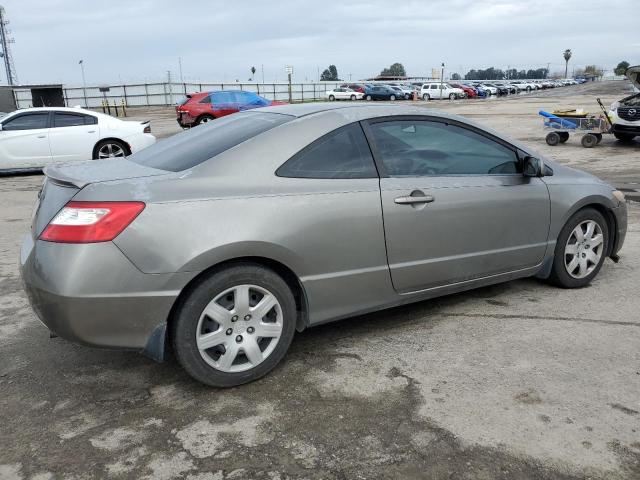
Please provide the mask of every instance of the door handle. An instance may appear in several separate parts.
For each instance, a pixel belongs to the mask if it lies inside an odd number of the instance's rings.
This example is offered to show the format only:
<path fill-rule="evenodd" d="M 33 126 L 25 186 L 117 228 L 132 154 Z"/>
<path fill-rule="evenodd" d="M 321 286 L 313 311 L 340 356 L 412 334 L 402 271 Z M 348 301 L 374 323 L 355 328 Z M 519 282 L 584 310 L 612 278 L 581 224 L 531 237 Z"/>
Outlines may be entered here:
<path fill-rule="evenodd" d="M 37 138 L 46 138 L 46 135 L 38 135 Z"/>
<path fill-rule="evenodd" d="M 394 201 L 396 204 L 403 205 L 408 205 L 424 203 L 429 203 L 434 202 L 435 198 L 430 195 L 418 195 L 414 196 L 404 196 L 395 198 Z"/>
<path fill-rule="evenodd" d="M 91 130 L 86 133 L 92 134 L 90 133 L 95 133 L 95 130 Z"/>

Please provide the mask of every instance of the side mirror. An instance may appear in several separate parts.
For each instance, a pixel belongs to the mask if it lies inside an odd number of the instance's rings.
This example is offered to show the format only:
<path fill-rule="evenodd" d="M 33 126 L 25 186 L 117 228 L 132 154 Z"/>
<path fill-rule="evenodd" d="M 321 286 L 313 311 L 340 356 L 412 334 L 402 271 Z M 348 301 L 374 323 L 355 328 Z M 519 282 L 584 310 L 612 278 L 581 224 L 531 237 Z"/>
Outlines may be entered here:
<path fill-rule="evenodd" d="M 543 164 L 541 160 L 537 158 L 530 156 L 526 156 L 523 160 L 523 175 L 527 177 L 540 177 L 544 176 Z"/>

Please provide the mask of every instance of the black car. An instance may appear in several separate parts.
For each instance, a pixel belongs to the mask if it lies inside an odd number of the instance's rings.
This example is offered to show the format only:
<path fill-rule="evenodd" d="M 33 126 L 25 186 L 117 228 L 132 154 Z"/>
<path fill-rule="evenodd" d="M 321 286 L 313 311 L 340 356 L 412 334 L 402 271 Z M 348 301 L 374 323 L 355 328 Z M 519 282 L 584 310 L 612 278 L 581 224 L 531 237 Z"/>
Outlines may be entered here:
<path fill-rule="evenodd" d="M 372 85 L 365 90 L 365 94 L 364 98 L 369 101 L 374 100 L 390 100 L 392 101 L 398 99 L 400 96 L 398 92 L 384 85 Z"/>
<path fill-rule="evenodd" d="M 496 88 L 498 91 L 498 95 L 506 95 L 510 93 L 509 88 L 504 85 L 498 84 L 485 83 L 488 87 L 489 86 Z"/>

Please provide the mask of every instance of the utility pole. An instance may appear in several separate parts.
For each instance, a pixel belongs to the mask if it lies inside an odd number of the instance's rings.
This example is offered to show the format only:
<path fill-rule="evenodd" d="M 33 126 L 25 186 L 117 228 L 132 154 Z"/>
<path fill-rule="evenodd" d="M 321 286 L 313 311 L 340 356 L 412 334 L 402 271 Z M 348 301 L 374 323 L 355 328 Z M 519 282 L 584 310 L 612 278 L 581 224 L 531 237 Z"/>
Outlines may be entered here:
<path fill-rule="evenodd" d="M 168 105 L 172 105 L 173 103 L 172 83 L 171 72 L 170 70 L 167 70 L 167 80 L 168 84 L 169 100 Z"/>
<path fill-rule="evenodd" d="M 264 64 L 261 64 L 261 69 L 262 83 L 264 86 L 265 81 L 264 76 Z"/>
<path fill-rule="evenodd" d="M 293 66 L 289 65 L 287 67 L 286 65 L 286 70 L 288 77 L 288 91 L 289 103 L 292 103 L 292 80 Z"/>
<path fill-rule="evenodd" d="M 79 64 L 81 68 L 82 79 L 83 85 L 83 94 L 85 106 L 85 108 L 88 108 L 87 96 L 86 91 L 86 83 L 84 66 L 83 59 L 79 60 Z"/>
<path fill-rule="evenodd" d="M 444 61 L 441 65 L 440 85 L 440 97 L 438 98 L 442 99 L 443 91 L 444 70 L 445 66 Z"/>
<path fill-rule="evenodd" d="M 13 60 L 10 49 L 9 44 L 15 43 L 15 40 L 9 36 L 10 32 L 6 27 L 10 22 L 6 19 L 6 13 L 4 8 L 0 5 L 0 45 L 2 49 L 0 53 L 4 61 L 6 76 L 8 85 L 17 85 L 18 81 Z"/>
<path fill-rule="evenodd" d="M 182 67 L 182 64 L 181 57 L 178 57 L 179 68 L 180 82 L 183 83 L 184 83 Z"/>

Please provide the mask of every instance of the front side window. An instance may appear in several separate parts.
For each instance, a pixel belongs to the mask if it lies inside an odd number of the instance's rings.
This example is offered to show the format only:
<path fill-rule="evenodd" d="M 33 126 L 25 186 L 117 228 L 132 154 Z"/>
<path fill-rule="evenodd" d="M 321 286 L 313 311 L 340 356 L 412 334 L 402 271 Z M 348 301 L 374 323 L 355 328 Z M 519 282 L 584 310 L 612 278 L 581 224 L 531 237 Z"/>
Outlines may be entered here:
<path fill-rule="evenodd" d="M 403 120 L 373 123 L 371 129 L 381 160 L 388 175 L 397 176 L 472 175 L 514 174 L 519 172 L 519 163 L 515 151 L 478 133 L 455 125 L 423 120 Z"/>
<path fill-rule="evenodd" d="M 331 132 L 310 144 L 291 158 L 276 171 L 276 175 L 283 177 L 302 178 L 333 179 L 370 178 L 377 177 L 377 171 L 367 142 L 359 123 L 354 123 Z"/>
<path fill-rule="evenodd" d="M 22 130 L 43 129 L 48 128 L 49 120 L 49 113 L 47 112 L 40 113 L 22 114 L 7 120 L 2 123 L 2 129 L 7 131 L 16 130 Z"/>

